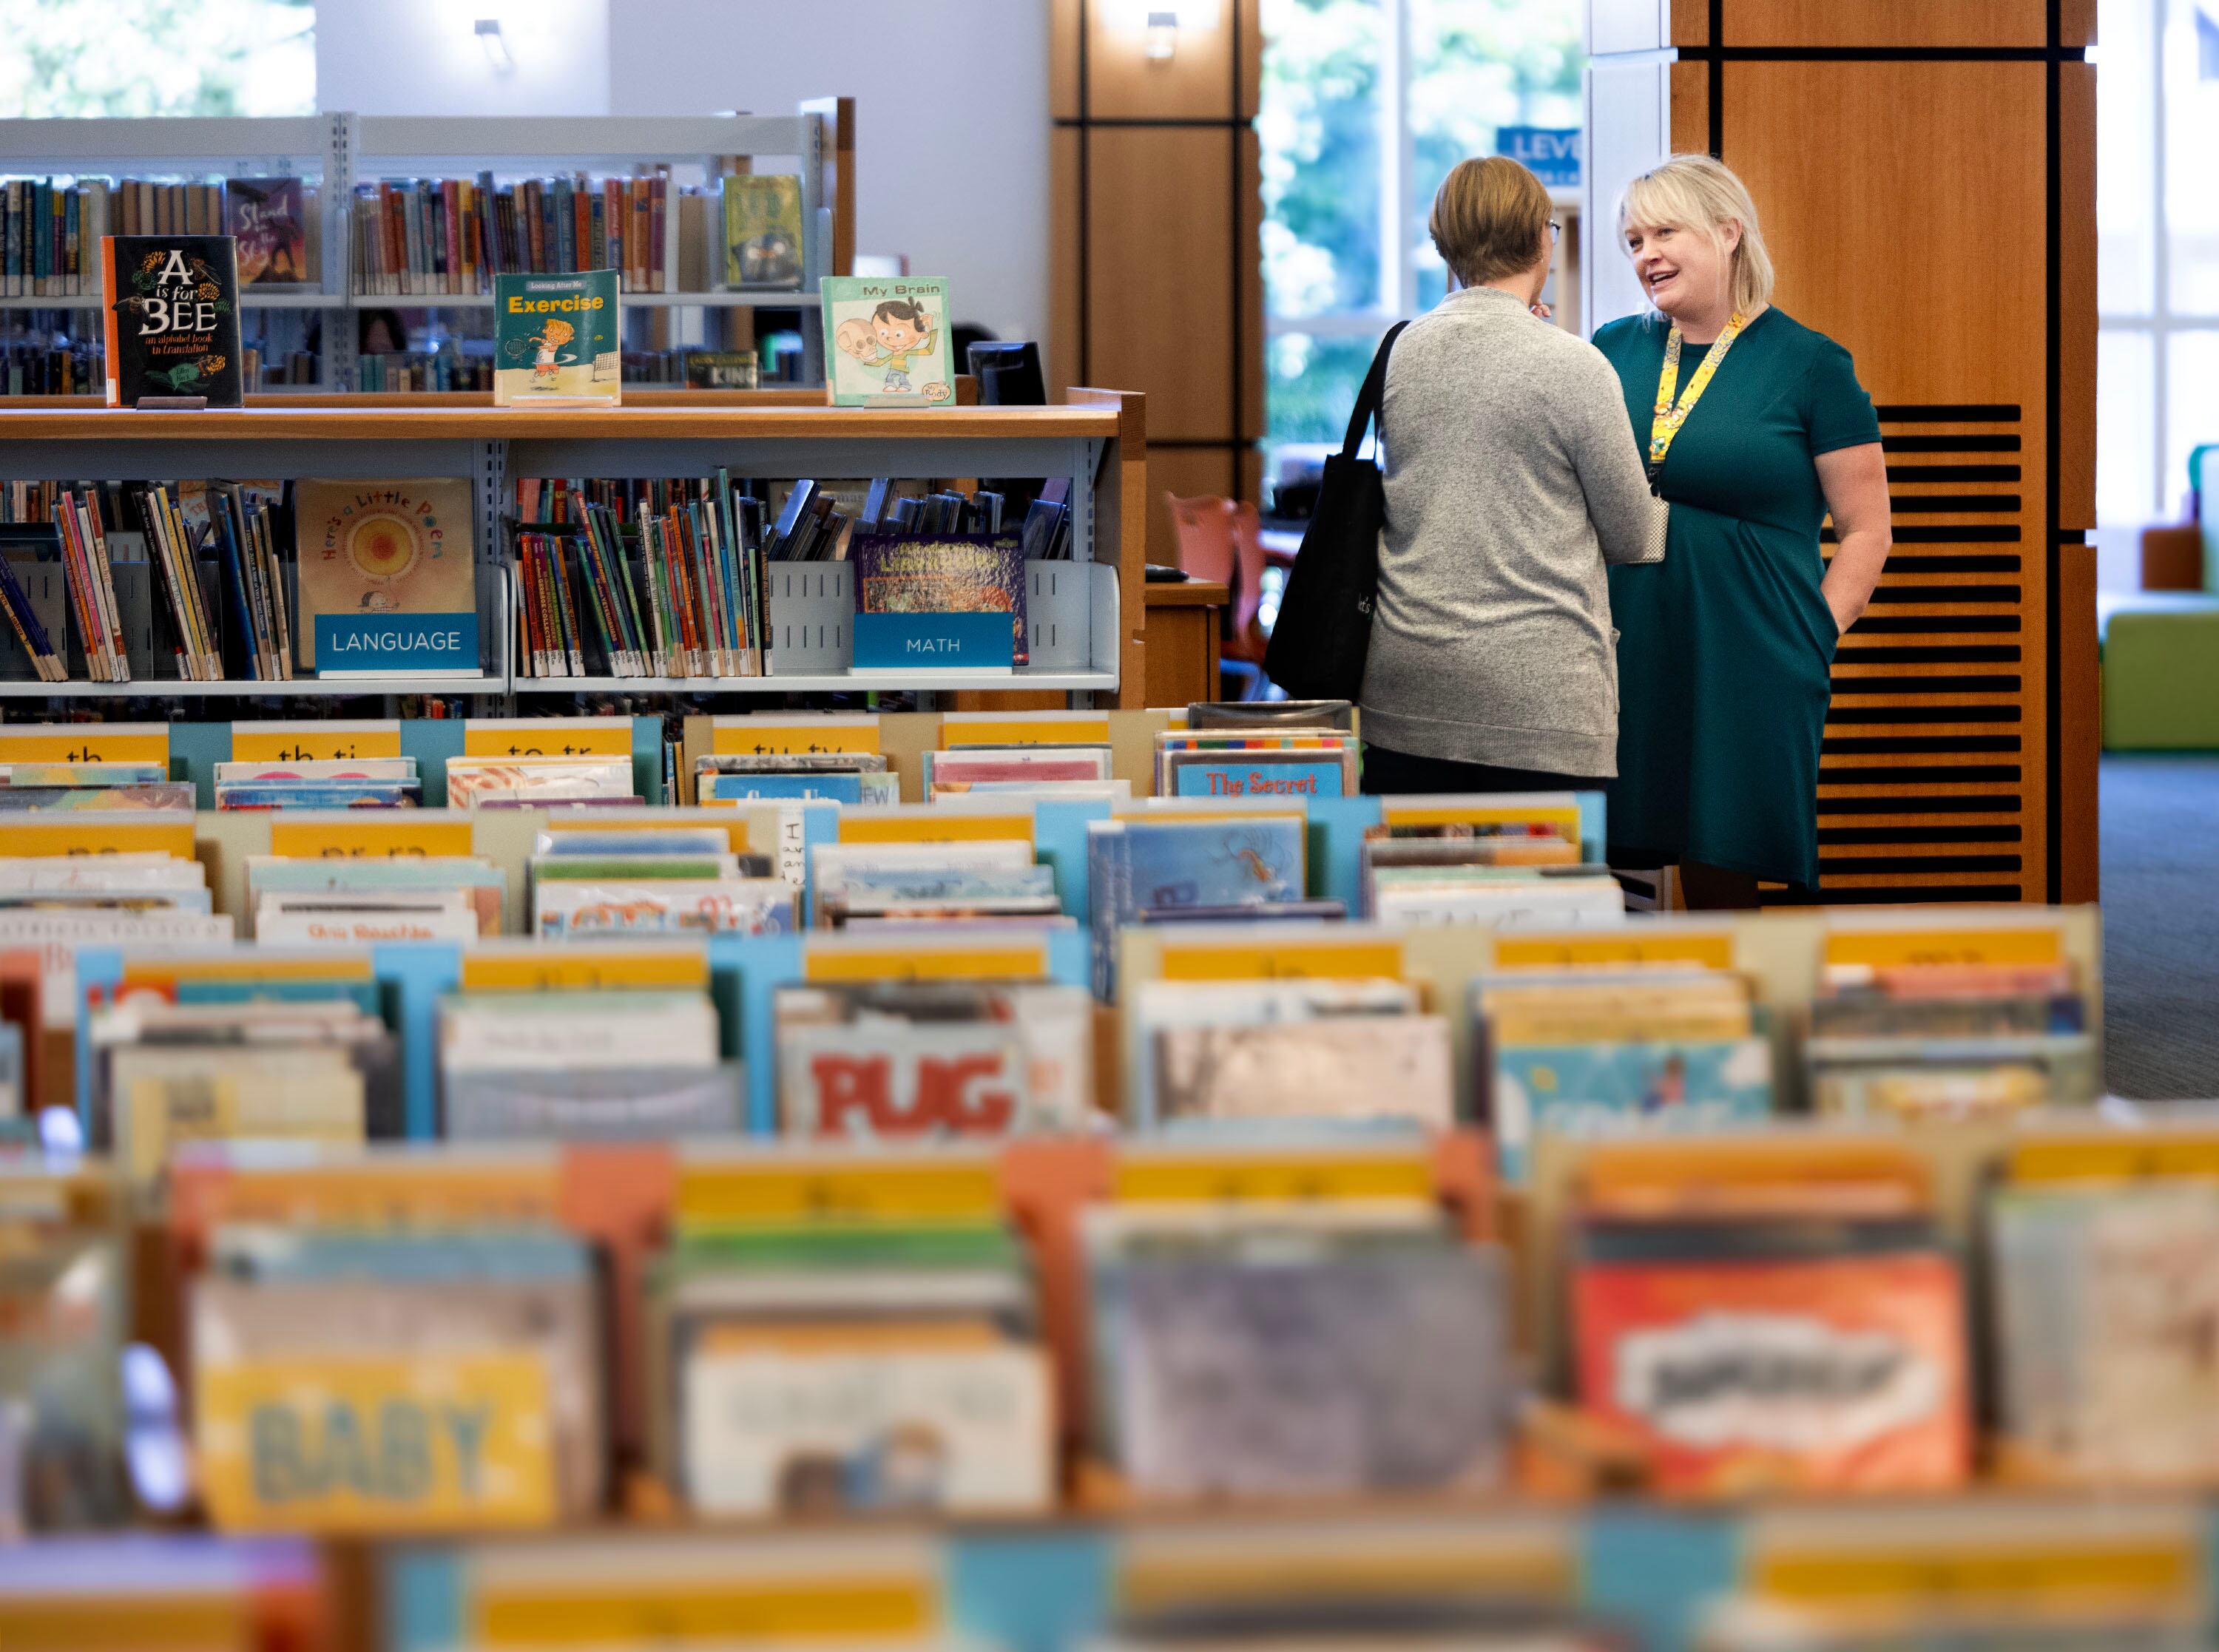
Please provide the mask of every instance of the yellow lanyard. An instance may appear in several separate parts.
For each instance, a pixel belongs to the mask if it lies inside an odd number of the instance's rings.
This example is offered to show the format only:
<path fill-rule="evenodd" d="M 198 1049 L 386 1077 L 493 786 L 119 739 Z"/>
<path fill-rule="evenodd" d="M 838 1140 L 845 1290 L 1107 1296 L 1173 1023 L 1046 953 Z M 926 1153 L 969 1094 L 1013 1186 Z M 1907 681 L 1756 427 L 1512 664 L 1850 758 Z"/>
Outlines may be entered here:
<path fill-rule="evenodd" d="M 1649 475 L 1653 481 L 1663 464 L 1672 442 L 1703 394 L 1744 324 L 1743 316 L 1737 311 L 1692 377 L 1684 393 L 1675 402 L 1682 340 L 1681 331 L 1675 324 L 1669 331 L 1659 382 L 1648 453 Z"/>

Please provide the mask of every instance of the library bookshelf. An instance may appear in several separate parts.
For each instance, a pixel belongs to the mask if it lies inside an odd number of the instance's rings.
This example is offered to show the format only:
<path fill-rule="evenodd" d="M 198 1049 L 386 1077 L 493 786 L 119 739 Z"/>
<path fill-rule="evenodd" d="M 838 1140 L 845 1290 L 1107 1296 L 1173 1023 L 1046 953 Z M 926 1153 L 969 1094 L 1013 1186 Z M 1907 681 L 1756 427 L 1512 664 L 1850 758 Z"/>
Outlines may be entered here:
<path fill-rule="evenodd" d="M 854 100 L 828 96 L 800 102 L 792 115 L 668 117 L 382 117 L 334 111 L 314 116 L 116 120 L 0 120 L 0 177 L 124 177 L 198 182 L 217 177 L 297 176 L 315 189 L 312 281 L 299 287 L 243 289 L 241 309 L 322 312 L 320 392 L 351 390 L 358 382 L 355 311 L 465 312 L 492 307 L 489 293 L 365 292 L 357 276 L 351 207 L 357 185 L 389 177 L 492 173 L 500 178 L 574 170 L 607 174 L 667 168 L 674 185 L 713 189 L 718 177 L 758 169 L 798 176 L 803 211 L 803 279 L 798 290 L 727 287 L 716 258 L 689 283 L 674 200 L 664 224 L 658 284 L 624 294 L 626 307 L 656 312 L 657 346 L 723 347 L 723 315 L 759 309 L 814 310 L 821 277 L 851 273 L 854 253 Z M 0 296 L 0 312 L 98 312 L 97 289 L 65 295 Z M 805 377 L 823 382 L 822 340 L 803 326 Z"/>
<path fill-rule="evenodd" d="M 589 692 L 752 695 L 858 691 L 1055 692 L 1073 706 L 1139 705 L 1145 680 L 1141 667 L 1146 453 L 1143 398 L 1135 394 L 1078 388 L 1064 404 L 1036 407 L 960 407 L 942 410 L 865 410 L 824 406 L 820 394 L 662 392 L 612 409 L 497 408 L 476 395 L 257 399 L 249 407 L 163 413 L 16 399 L 0 407 L 0 481 L 91 477 L 465 478 L 471 481 L 483 675 L 193 683 L 146 674 L 124 683 L 47 682 L 24 674 L 0 680 L 0 696 L 22 699 L 304 698 L 443 692 L 491 700 Z M 514 668 L 516 612 L 500 520 L 519 477 L 711 477 L 722 467 L 737 479 L 886 478 L 933 482 L 1000 476 L 1067 479 L 1071 488 L 1072 558 L 1027 564 L 1032 664 L 1008 671 L 853 668 L 850 630 L 855 599 L 846 562 L 768 562 L 770 666 L 766 675 L 739 677 L 524 677 Z"/>

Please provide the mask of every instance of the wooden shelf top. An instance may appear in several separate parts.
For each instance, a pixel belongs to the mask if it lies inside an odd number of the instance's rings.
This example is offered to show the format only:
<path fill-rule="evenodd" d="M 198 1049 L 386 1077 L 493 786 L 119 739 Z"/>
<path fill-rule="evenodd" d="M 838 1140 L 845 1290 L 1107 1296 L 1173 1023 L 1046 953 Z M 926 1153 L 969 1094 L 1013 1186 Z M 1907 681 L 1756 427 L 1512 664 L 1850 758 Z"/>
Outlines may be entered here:
<path fill-rule="evenodd" d="M 804 406 L 674 405 L 658 399 L 653 405 L 600 407 L 494 408 L 489 406 L 406 405 L 413 398 L 400 398 L 401 406 L 252 406 L 246 408 L 166 413 L 96 407 L 28 408 L 18 404 L 0 409 L 0 442 L 45 439 L 123 441 L 138 439 L 476 440 L 569 440 L 663 438 L 951 439 L 1073 438 L 1115 438 L 1120 432 L 1116 405 L 877 409 Z"/>
<path fill-rule="evenodd" d="M 1145 604 L 1148 607 L 1203 606 L 1224 606 L 1229 603 L 1230 591 L 1226 584 L 1197 580 L 1183 581 L 1144 581 Z"/>

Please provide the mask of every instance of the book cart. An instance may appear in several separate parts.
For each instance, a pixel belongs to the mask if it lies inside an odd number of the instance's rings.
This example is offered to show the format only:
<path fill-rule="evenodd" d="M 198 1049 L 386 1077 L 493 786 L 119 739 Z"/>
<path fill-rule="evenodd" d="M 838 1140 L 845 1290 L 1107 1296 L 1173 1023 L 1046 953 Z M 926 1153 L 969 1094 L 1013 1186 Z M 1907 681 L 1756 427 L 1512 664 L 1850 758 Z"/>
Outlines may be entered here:
<path fill-rule="evenodd" d="M 678 183 L 712 185 L 717 177 L 755 165 L 795 171 L 802 184 L 804 282 L 799 290 L 738 290 L 725 286 L 719 262 L 701 291 L 681 289 L 678 211 L 667 214 L 661 287 L 625 295 L 626 306 L 697 316 L 760 308 L 814 311 L 820 276 L 850 272 L 854 253 L 854 100 L 825 97 L 802 102 L 790 116 L 452 118 L 365 116 L 345 111 L 298 117 L 0 121 L 0 176 L 125 174 L 180 178 L 297 175 L 317 188 L 319 267 L 314 289 L 242 288 L 243 308 L 321 311 L 321 380 L 316 387 L 277 388 L 273 394 L 349 392 L 357 388 L 354 311 L 370 309 L 459 310 L 491 307 L 491 295 L 372 294 L 354 291 L 351 207 L 356 184 L 398 173 L 619 170 L 667 165 Z M 101 300 L 96 278 L 90 291 L 68 296 L 0 297 L 0 311 L 79 311 L 96 318 Z M 804 324 L 805 376 L 823 382 L 822 338 Z M 51 406 L 57 397 L 23 398 Z"/>
<path fill-rule="evenodd" d="M 161 622 L 145 562 L 134 587 L 118 595 L 146 669 L 128 683 L 40 682 L 11 639 L 0 655 L 0 697 L 140 699 L 173 694 L 318 697 L 452 693 L 494 702 L 510 696 L 588 692 L 785 694 L 797 692 L 1047 690 L 1084 701 L 1138 702 L 1145 522 L 1145 432 L 1141 396 L 1080 389 L 1064 406 L 883 411 L 796 405 L 787 397 L 730 393 L 719 406 L 652 404 L 606 409 L 500 409 L 402 397 L 388 407 L 275 405 L 169 415 L 118 409 L 15 406 L 0 411 L 0 480 L 91 476 L 464 477 L 472 482 L 482 674 L 192 683 L 153 674 L 176 668 L 156 641 Z M 502 521 L 517 476 L 712 476 L 723 466 L 737 476 L 935 479 L 1004 475 L 1066 478 L 1071 485 L 1072 559 L 1027 564 L 1030 664 L 1009 670 L 854 669 L 851 618 L 857 604 L 848 562 L 768 563 L 768 673 L 751 677 L 521 677 L 512 655 L 519 615 Z"/>

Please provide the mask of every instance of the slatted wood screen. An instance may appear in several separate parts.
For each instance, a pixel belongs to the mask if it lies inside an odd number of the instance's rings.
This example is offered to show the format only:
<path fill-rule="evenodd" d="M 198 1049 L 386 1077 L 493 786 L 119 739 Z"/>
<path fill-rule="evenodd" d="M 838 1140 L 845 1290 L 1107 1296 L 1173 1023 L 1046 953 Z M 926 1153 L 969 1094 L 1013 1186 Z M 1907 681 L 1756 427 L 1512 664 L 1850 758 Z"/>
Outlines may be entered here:
<path fill-rule="evenodd" d="M 1831 902 L 2093 899 L 2096 719 L 2092 553 L 2085 542 L 2093 512 L 2093 70 L 2082 60 L 2093 7 L 2079 0 L 1589 0 L 1594 58 L 1588 104 L 1597 223 L 1614 225 L 1617 188 L 1668 150 L 1717 152 L 1750 184 L 1778 271 L 1777 304 L 1849 348 L 1880 413 L 1895 546 L 1875 601 L 1839 648 L 1820 770 L 1820 898 Z M 1598 320 L 1632 307 L 1603 271 L 1589 291 Z"/>

